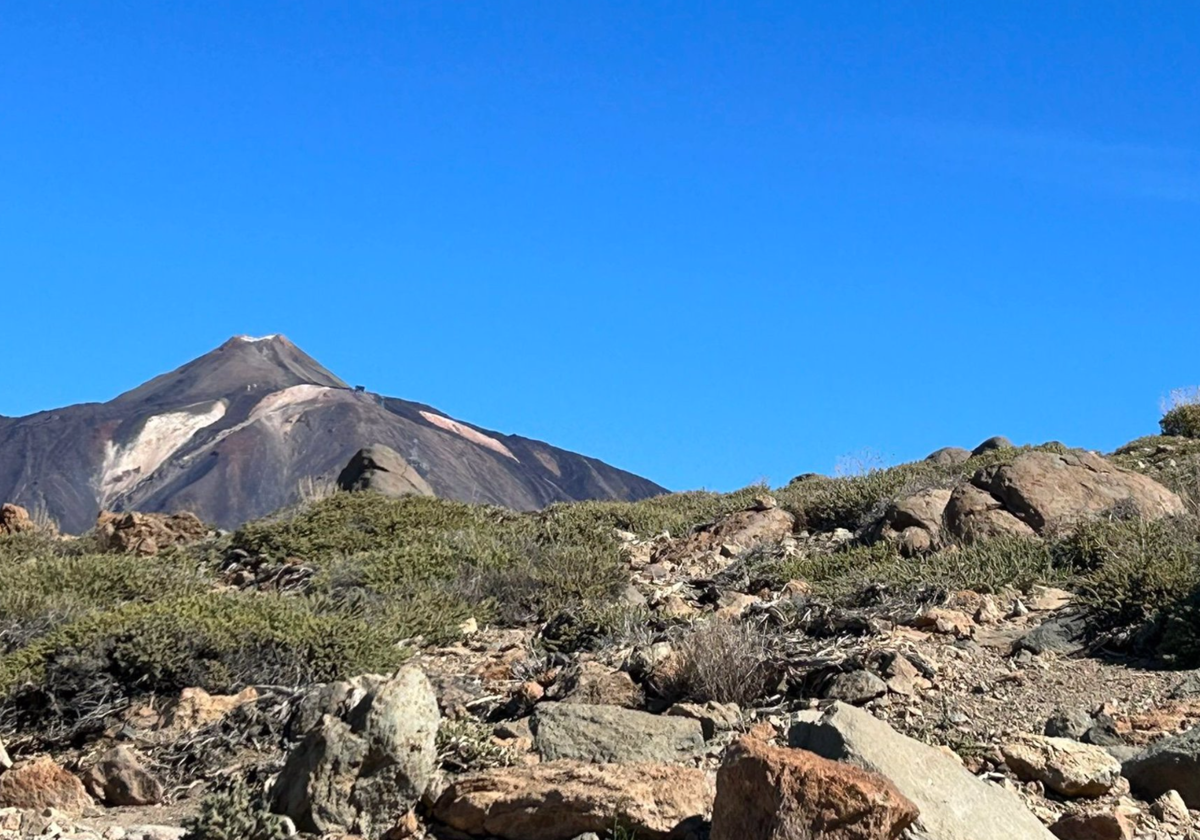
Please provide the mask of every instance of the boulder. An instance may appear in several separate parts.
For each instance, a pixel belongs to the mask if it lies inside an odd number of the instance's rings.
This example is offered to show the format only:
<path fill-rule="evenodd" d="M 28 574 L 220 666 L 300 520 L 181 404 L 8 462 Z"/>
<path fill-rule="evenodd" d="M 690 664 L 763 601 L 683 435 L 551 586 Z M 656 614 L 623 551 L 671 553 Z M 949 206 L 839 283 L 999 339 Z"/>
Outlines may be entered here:
<path fill-rule="evenodd" d="M 1030 537 L 1036 536 L 1036 532 L 1028 525 L 1004 509 L 1002 503 L 985 491 L 970 483 L 962 483 L 953 490 L 945 511 L 945 525 L 954 536 L 968 542 L 978 541 L 1007 536 Z"/>
<path fill-rule="evenodd" d="M 1030 735 L 1001 746 L 1001 752 L 1007 765 L 1020 780 L 1041 782 L 1047 788 L 1066 797 L 1099 797 L 1109 792 L 1121 776 L 1121 764 L 1100 747 L 1086 744 L 1066 738 Z"/>
<path fill-rule="evenodd" d="M 911 830 L 923 840 L 1013 840 L 1047 840 L 1052 836 L 1014 793 L 975 777 L 953 756 L 898 733 L 867 712 L 837 702 L 826 711 L 799 713 L 789 732 L 790 746 L 806 749 L 828 759 L 844 761 L 886 777 L 921 813 Z"/>
<path fill-rule="evenodd" d="M 104 550 L 112 552 L 152 556 L 167 548 L 192 543 L 205 538 L 209 533 L 208 527 L 194 514 L 185 512 L 173 514 L 141 513 L 136 512 L 122 513 L 102 512 L 99 516 L 95 532 Z"/>
<path fill-rule="evenodd" d="M 1014 444 L 1005 436 L 993 436 L 980 443 L 970 454 L 974 457 L 990 451 L 1013 448 Z"/>
<path fill-rule="evenodd" d="M 686 758 L 704 747 L 703 729 L 699 721 L 683 717 L 662 716 L 610 706 L 595 706 L 582 704 L 544 703 L 537 707 L 532 722 L 538 751 L 543 760 L 575 759 L 595 763 L 632 763 L 639 762 L 666 763 Z"/>
<path fill-rule="evenodd" d="M 78 816 L 93 807 L 93 803 L 79 778 L 62 768 L 49 757 L 41 757 L 30 760 L 18 762 L 0 776 L 0 808 L 8 807 L 39 811 L 53 808 L 72 816 Z"/>
<path fill-rule="evenodd" d="M 36 526 L 26 509 L 14 504 L 7 503 L 0 506 L 0 534 L 9 535 L 36 530 Z"/>
<path fill-rule="evenodd" d="M 188 732 L 198 730 L 218 721 L 240 706 L 257 701 L 259 696 L 257 690 L 250 686 L 236 695 L 212 695 L 200 687 L 184 688 L 179 697 L 165 709 L 157 728 L 161 730 L 176 732 Z"/>
<path fill-rule="evenodd" d="M 1085 650 L 1088 625 L 1086 616 L 1081 613 L 1071 613 L 1056 616 L 1044 622 L 1016 640 L 1013 645 L 1014 651 L 1026 650 L 1036 655 L 1049 652 L 1061 656 L 1072 656 Z"/>
<path fill-rule="evenodd" d="M 97 762 L 82 777 L 85 788 L 96 799 L 111 807 L 140 806 L 159 804 L 165 793 L 161 782 L 144 768 L 130 749 L 124 746 L 117 746 L 103 754 Z"/>
<path fill-rule="evenodd" d="M 0 739 L 0 774 L 12 767 L 13 763 L 6 750 L 3 741 Z"/>
<path fill-rule="evenodd" d="M 952 494 L 950 489 L 928 488 L 894 502 L 887 508 L 881 521 L 874 529 L 874 537 L 896 544 L 905 556 L 915 556 L 940 547 L 943 541 L 943 517 Z"/>
<path fill-rule="evenodd" d="M 505 840 L 570 840 L 591 831 L 607 836 L 617 822 L 640 840 L 667 840 L 700 830 L 711 814 L 714 792 L 709 776 L 702 770 L 654 763 L 626 764 L 589 764 L 572 761 L 555 761 L 527 767 L 501 768 L 453 780 L 432 807 L 435 820 L 473 836 L 499 837 Z"/>
<path fill-rule="evenodd" d="M 337 485 L 339 489 L 348 492 L 372 491 L 390 497 L 410 495 L 433 496 L 434 492 L 426 480 L 398 453 L 387 446 L 377 444 L 358 451 L 338 476 Z"/>
<path fill-rule="evenodd" d="M 1143 799 L 1151 801 L 1171 790 L 1177 791 L 1189 809 L 1200 809 L 1200 727 L 1194 727 L 1181 734 L 1165 737 L 1124 763 L 1122 770 L 1124 776 L 1129 780 L 1132 791 Z"/>
<path fill-rule="evenodd" d="M 1021 531 L 1007 517 L 1014 518 L 1039 535 L 1048 529 L 1067 525 L 1121 507 L 1131 513 L 1150 519 L 1183 514 L 1185 507 L 1180 497 L 1152 479 L 1135 472 L 1119 468 L 1095 453 L 1080 451 L 1064 452 L 1030 451 L 1018 455 L 1011 463 L 995 465 L 979 471 L 965 484 L 956 489 L 946 509 L 946 524 L 955 535 L 968 540 Z"/>
<path fill-rule="evenodd" d="M 929 455 L 923 460 L 941 466 L 956 466 L 965 463 L 973 455 L 970 451 L 964 448 L 951 446 L 940 448 Z"/>
<path fill-rule="evenodd" d="M 436 735 L 440 717 L 434 690 L 421 670 L 407 666 L 356 703 L 337 706 L 345 718 L 326 714 L 289 755 L 271 793 L 272 809 L 293 819 L 300 830 L 314 833 L 339 832 L 377 836 L 392 826 L 396 818 L 411 809 L 431 785 L 437 762 Z"/>
<path fill-rule="evenodd" d="M 713 810 L 711 840 L 808 840 L 817 837 L 827 840 L 894 840 L 917 819 L 918 811 L 886 778 L 854 766 L 828 760 L 806 751 L 773 747 L 746 736 L 730 746 L 717 777 L 717 792 Z"/>

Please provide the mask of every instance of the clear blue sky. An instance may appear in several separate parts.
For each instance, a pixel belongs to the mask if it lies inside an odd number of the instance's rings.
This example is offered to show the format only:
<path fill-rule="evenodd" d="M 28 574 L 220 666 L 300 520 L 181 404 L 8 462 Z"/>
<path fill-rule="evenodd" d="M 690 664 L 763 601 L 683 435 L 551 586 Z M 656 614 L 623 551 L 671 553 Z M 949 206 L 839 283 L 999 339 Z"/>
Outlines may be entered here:
<path fill-rule="evenodd" d="M 1172 387 L 1200 383 L 1200 4 L 1086 2 L 918 3 L 677 2 L 45 2 L 4 4 L 0 24 L 0 413 L 11 415 L 111 396 L 240 334 L 284 333 L 345 379 L 391 395 L 427 402 L 468 421 L 578 449 L 677 488 L 727 488 L 832 468 L 840 455 L 870 446 L 892 462 L 916 458 L 943 444 L 972 445 L 991 434 L 1107 449 L 1155 429 L 1159 396 Z"/>

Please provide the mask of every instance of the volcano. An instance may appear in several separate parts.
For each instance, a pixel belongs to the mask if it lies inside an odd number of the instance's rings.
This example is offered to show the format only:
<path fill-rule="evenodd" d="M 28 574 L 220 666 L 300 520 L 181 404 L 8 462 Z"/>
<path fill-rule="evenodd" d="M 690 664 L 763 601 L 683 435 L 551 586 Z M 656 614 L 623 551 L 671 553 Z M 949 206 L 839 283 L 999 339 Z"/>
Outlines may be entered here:
<path fill-rule="evenodd" d="M 100 511 L 190 512 L 227 529 L 296 503 L 309 488 L 329 485 L 356 452 L 365 446 L 388 446 L 400 455 L 439 497 L 530 510 L 556 502 L 593 499 L 635 500 L 667 492 L 655 483 L 596 460 L 531 439 L 498 433 L 451 417 L 427 405 L 353 389 L 282 335 L 259 338 L 234 337 L 210 353 L 104 403 L 81 404 L 18 418 L 0 417 L 0 500 L 47 511 L 67 533 L 80 533 L 92 527 Z"/>

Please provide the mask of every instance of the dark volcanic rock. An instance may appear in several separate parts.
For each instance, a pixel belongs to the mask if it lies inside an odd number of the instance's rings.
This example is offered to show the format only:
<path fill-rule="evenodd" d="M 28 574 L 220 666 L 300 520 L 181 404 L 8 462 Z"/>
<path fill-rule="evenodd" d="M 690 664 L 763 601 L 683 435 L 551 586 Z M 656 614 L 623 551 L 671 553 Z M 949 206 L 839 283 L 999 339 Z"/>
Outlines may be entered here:
<path fill-rule="evenodd" d="M 428 496 L 435 495 L 428 483 L 394 450 L 385 446 L 374 446 L 359 450 L 340 474 L 337 481 L 339 489 L 349 492 L 370 491 L 394 497 L 414 494 Z"/>
<path fill-rule="evenodd" d="M 234 338 L 213 352 L 103 404 L 84 404 L 19 418 L 0 418 L 0 499 L 32 509 L 43 507 L 70 534 L 91 529 L 101 511 L 188 512 L 226 529 L 298 501 L 303 480 L 334 478 L 364 445 L 391 448 L 438 497 L 533 510 L 555 502 L 588 499 L 639 499 L 665 492 L 659 485 L 597 461 L 529 439 L 495 433 L 445 416 L 429 406 L 354 390 L 286 339 L 274 336 L 262 339 Z"/>

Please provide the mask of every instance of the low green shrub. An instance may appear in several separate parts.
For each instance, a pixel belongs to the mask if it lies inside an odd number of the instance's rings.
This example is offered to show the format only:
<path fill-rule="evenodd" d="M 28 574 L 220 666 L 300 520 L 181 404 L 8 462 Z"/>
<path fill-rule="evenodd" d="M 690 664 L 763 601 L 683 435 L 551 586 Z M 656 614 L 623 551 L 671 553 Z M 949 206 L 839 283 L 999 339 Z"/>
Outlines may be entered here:
<path fill-rule="evenodd" d="M 145 603 L 129 603 L 108 611 L 91 614 L 63 626 L 19 650 L 0 658 L 0 694 L 6 694 L 24 682 L 44 683 L 49 675 L 62 672 L 65 663 L 72 674 L 82 667 L 98 678 L 110 679 L 129 694 L 157 691 L 169 692 L 196 685 L 215 692 L 229 691 L 249 683 L 305 684 L 398 666 L 406 654 L 394 643 L 401 630 L 341 612 L 318 612 L 304 599 L 262 595 L 208 592 Z"/>
<path fill-rule="evenodd" d="M 205 797 L 202 801 L 199 814 L 185 822 L 184 840 L 283 840 L 290 836 L 284 820 L 270 812 L 262 795 L 252 792 L 244 780 L 236 778 L 230 785 Z"/>
<path fill-rule="evenodd" d="M 1179 405 L 1166 412 L 1159 422 L 1163 435 L 1191 438 L 1200 438 L 1200 404 L 1193 403 Z"/>

